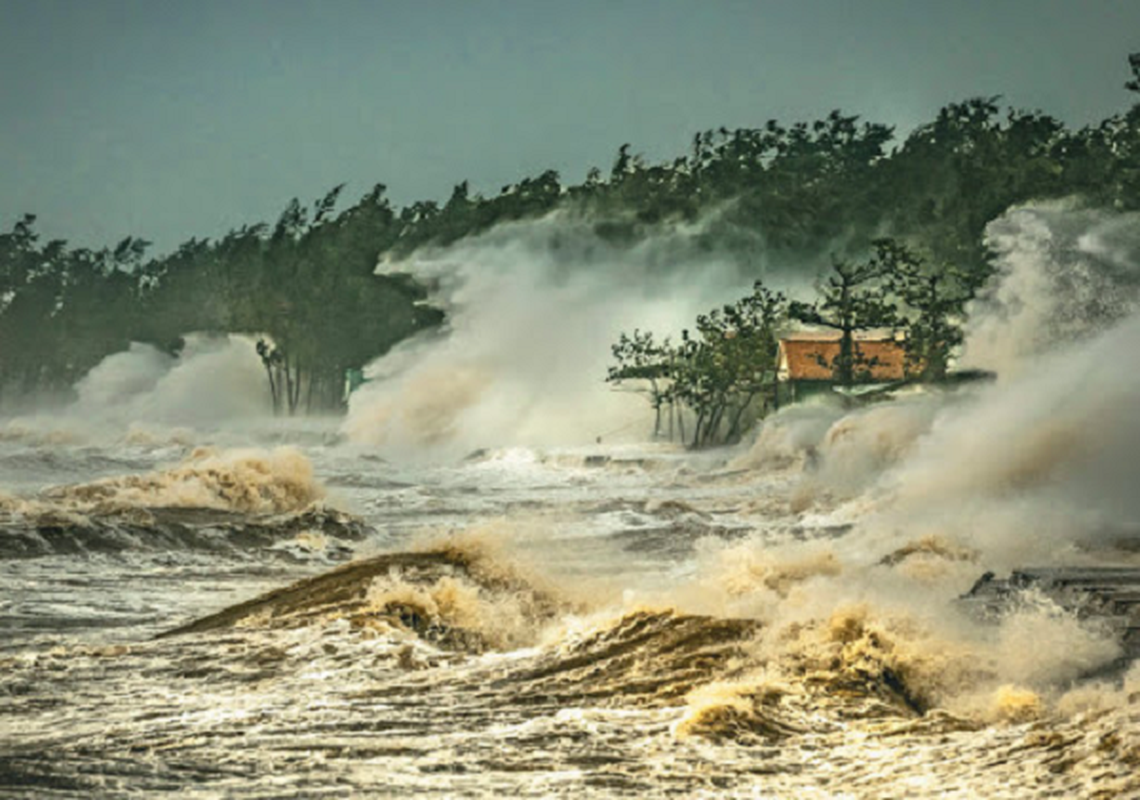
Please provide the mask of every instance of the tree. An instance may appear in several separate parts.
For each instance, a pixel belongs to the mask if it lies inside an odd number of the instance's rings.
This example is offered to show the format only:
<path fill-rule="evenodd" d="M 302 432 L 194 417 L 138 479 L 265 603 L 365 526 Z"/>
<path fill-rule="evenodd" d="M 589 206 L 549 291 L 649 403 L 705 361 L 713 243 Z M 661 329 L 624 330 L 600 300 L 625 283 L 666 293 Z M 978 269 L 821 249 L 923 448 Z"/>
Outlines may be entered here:
<path fill-rule="evenodd" d="M 775 371 L 778 348 L 778 329 L 786 318 L 786 299 L 783 293 L 772 291 L 756 280 L 752 292 L 732 305 L 726 305 L 696 319 L 696 337 L 683 330 L 681 348 L 676 359 L 677 364 L 673 392 L 695 415 L 691 446 L 698 447 L 734 441 L 742 434 L 745 415 L 750 412 L 762 415 L 775 398 Z M 753 409 L 753 403 L 759 397 L 765 397 L 762 409 Z"/>
<path fill-rule="evenodd" d="M 616 363 L 608 369 L 606 382 L 621 386 L 630 381 L 635 381 L 647 387 L 635 389 L 646 394 L 655 413 L 654 437 L 661 435 L 662 409 L 670 398 L 669 386 L 674 376 L 674 360 L 675 354 L 668 337 L 658 344 L 651 332 L 635 329 L 632 335 L 621 333 L 618 341 L 610 348 Z"/>
<path fill-rule="evenodd" d="M 967 276 L 953 266 L 934 267 L 904 245 L 892 239 L 882 239 L 875 242 L 876 260 L 884 266 L 887 288 L 905 304 L 909 312 L 903 314 L 900 320 L 906 333 L 907 373 L 919 375 L 925 381 L 944 380 L 953 350 L 963 342 L 962 323 L 965 304 L 974 296 Z"/>
<path fill-rule="evenodd" d="M 789 315 L 800 322 L 826 327 L 840 332 L 840 352 L 827 367 L 832 370 L 835 380 L 843 386 L 852 386 L 860 372 L 875 367 L 875 360 L 862 357 L 855 339 L 855 333 L 866 330 L 894 326 L 897 321 L 897 310 L 890 298 L 882 281 L 888 267 L 876 255 L 862 264 L 851 264 L 837 259 L 833 260 L 831 273 L 819 287 L 821 299 L 811 304 L 795 301 L 789 305 Z"/>
<path fill-rule="evenodd" d="M 107 355 L 142 340 L 173 354 L 182 335 L 194 331 L 263 336 L 281 410 L 322 410 L 340 407 L 344 369 L 361 367 L 406 336 L 441 319 L 412 275 L 373 275 L 377 260 L 397 261 L 426 246 L 446 245 L 510 220 L 535 219 L 556 210 L 578 217 L 613 248 L 633 247 L 657 231 L 687 237 L 694 250 L 718 252 L 746 265 L 819 263 L 830 252 L 846 257 L 873 251 L 892 274 L 874 275 L 844 260 L 833 272 L 818 303 L 796 305 L 797 318 L 840 329 L 843 348 L 833 367 L 846 383 L 864 366 L 853 333 L 890 322 L 891 290 L 904 308 L 911 367 L 937 379 L 957 341 L 961 299 L 989 277 L 992 267 L 983 237 L 986 226 L 1013 204 L 1077 194 L 1092 203 L 1125 211 L 1140 206 L 1140 55 L 1128 56 L 1131 108 L 1075 131 L 1040 111 L 1003 110 L 995 96 L 950 103 L 895 147 L 892 128 L 837 111 L 819 119 L 699 132 L 682 155 L 651 163 L 627 143 L 619 149 L 610 169 L 591 169 L 578 186 L 565 186 L 554 169 L 518 177 L 495 196 L 482 197 L 465 181 L 456 185 L 445 204 L 426 199 L 393 209 L 379 183 L 354 206 L 338 213 L 339 185 L 313 204 L 289 203 L 275 225 L 242 226 L 214 240 L 195 237 L 165 256 L 150 257 L 146 240 L 131 236 L 110 248 L 71 250 L 64 241 L 40 242 L 30 214 L 0 236 L 0 389 L 7 400 L 63 389 Z M 683 406 L 698 425 L 691 442 L 698 445 L 734 438 L 766 396 L 766 387 L 750 393 L 745 342 L 747 327 L 722 308 L 703 316 L 690 334 L 679 343 L 619 341 L 626 358 L 672 358 L 647 394 L 657 414 Z M 885 234 L 907 244 L 907 252 L 882 250 L 874 242 Z"/>
<path fill-rule="evenodd" d="M 684 329 L 679 346 L 671 348 L 668 338 L 659 344 L 651 333 L 635 330 L 633 336 L 622 335 L 612 349 L 617 364 L 610 368 L 607 381 L 619 384 L 635 379 L 649 383 L 648 395 L 656 416 L 655 431 L 660 431 L 662 408 L 668 403 L 671 413 L 678 402 L 695 416 L 690 447 L 702 447 L 737 440 L 742 433 L 747 413 L 762 414 L 768 407 L 768 394 L 774 400 L 778 329 L 786 318 L 786 298 L 757 281 L 749 295 L 697 318 L 694 334 Z M 682 439 L 686 439 L 682 417 L 678 418 Z M 756 410 L 755 401 L 763 396 L 764 404 Z"/>

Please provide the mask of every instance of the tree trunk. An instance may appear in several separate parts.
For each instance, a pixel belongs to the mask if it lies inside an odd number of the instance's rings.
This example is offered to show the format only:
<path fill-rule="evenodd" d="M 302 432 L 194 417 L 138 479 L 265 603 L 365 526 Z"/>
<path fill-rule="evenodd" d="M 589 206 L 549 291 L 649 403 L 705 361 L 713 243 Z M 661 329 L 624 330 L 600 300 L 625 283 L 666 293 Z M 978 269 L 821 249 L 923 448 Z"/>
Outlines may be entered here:
<path fill-rule="evenodd" d="M 702 426 L 705 416 L 704 412 L 700 412 L 697 416 L 694 426 L 693 438 L 690 447 L 693 449 L 697 449 L 701 444 Z"/>
<path fill-rule="evenodd" d="M 266 362 L 265 367 L 271 391 L 272 408 L 275 415 L 279 412 L 279 397 L 277 384 L 274 378 L 272 365 Z"/>
<path fill-rule="evenodd" d="M 756 392 L 752 391 L 748 396 L 742 405 L 738 408 L 733 420 L 725 441 L 733 441 L 735 436 L 739 435 L 739 427 L 743 414 L 756 396 Z"/>

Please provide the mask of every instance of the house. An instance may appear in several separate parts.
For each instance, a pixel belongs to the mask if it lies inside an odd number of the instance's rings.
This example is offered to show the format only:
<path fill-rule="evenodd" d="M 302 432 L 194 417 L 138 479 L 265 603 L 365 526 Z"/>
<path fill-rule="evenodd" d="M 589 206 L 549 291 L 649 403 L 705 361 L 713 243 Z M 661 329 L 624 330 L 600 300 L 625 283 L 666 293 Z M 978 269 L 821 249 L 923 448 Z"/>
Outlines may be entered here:
<path fill-rule="evenodd" d="M 823 331 L 798 331 L 782 337 L 779 342 L 777 376 L 782 400 L 793 401 L 818 392 L 831 390 L 836 384 L 833 367 L 840 353 L 840 331 L 827 330 Z M 886 384 L 904 380 L 908 377 L 903 334 L 890 331 L 866 331 L 854 334 L 856 383 L 864 386 Z"/>

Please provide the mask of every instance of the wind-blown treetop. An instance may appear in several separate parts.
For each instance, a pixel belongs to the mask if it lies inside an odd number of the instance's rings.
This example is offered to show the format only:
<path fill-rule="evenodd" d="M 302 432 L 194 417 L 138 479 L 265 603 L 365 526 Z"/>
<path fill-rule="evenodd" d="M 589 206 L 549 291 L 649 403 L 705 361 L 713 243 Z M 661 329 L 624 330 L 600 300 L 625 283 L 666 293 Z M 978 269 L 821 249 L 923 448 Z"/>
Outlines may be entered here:
<path fill-rule="evenodd" d="M 336 187 L 309 208 L 293 199 L 274 225 L 241 226 L 217 239 L 192 238 L 169 254 L 151 257 L 147 240 L 131 236 L 110 249 L 69 249 L 64 241 L 41 242 L 29 214 L 0 236 L 0 397 L 8 402 L 67 389 L 102 358 L 140 340 L 174 353 L 182 335 L 192 331 L 237 332 L 264 336 L 263 358 L 280 409 L 331 408 L 341 404 L 344 369 L 358 368 L 406 336 L 440 322 L 442 314 L 423 304 L 425 290 L 407 276 L 373 274 L 379 258 L 396 263 L 423 247 L 444 246 L 507 221 L 535 218 L 557 210 L 589 220 L 598 236 L 618 245 L 636 243 L 662 226 L 702 219 L 696 243 L 756 267 L 762 262 L 815 263 L 832 252 L 846 262 L 861 258 L 884 236 L 924 254 L 924 264 L 951 265 L 966 292 L 980 285 L 991 270 L 982 238 L 986 224 L 1012 205 L 1029 200 L 1073 195 L 1115 209 L 1140 209 L 1140 103 L 1099 123 L 1074 130 L 1040 111 L 1000 110 L 996 98 L 977 98 L 950 104 L 899 142 L 890 127 L 836 111 L 816 121 L 698 132 L 688 153 L 651 165 L 623 144 L 607 175 L 595 167 L 579 185 L 565 185 L 553 169 L 508 185 L 494 197 L 482 197 L 461 181 L 445 204 L 425 200 L 395 210 L 380 183 L 353 205 L 338 212 L 342 187 Z M 917 296 L 922 278 L 899 274 L 893 291 Z M 1127 89 L 1140 93 L 1140 54 L 1132 55 Z M 958 303 L 959 288 L 945 285 L 932 305 Z M 925 363 L 937 365 L 942 357 L 928 350 Z"/>

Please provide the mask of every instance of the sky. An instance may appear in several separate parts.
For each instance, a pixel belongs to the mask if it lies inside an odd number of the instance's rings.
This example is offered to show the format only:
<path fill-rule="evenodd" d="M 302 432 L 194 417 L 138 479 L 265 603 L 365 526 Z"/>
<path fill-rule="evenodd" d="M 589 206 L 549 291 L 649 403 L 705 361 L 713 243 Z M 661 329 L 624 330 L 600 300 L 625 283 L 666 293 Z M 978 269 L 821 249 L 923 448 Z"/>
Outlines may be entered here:
<path fill-rule="evenodd" d="M 216 237 L 241 224 L 274 221 L 292 196 L 309 202 L 343 181 L 351 201 L 382 181 L 397 206 L 423 199 L 446 200 L 454 184 L 469 179 L 474 190 L 494 195 L 506 184 L 554 167 L 567 183 L 581 181 L 592 165 L 608 170 L 619 146 L 627 142 L 652 160 L 682 155 L 696 131 L 813 119 L 837 108 L 907 131 L 928 120 L 947 102 L 996 94 L 1018 108 L 1041 109 L 1079 127 L 1129 106 L 1127 54 L 1140 50 L 1140 3 L 1135 0 L 605 0 L 0 0 L 0 227 L 9 228 L 23 212 L 37 213 L 40 233 L 91 248 L 111 244 L 128 235 L 144 236 L 162 253 L 191 237 Z"/>

